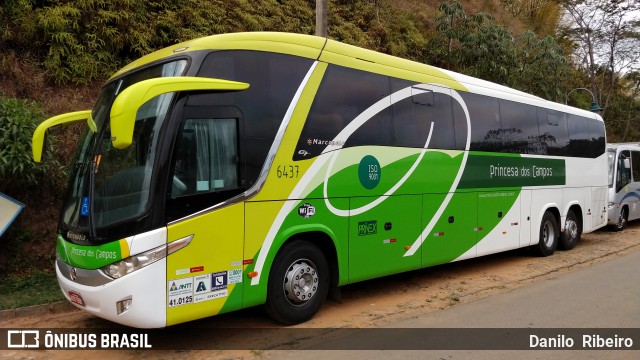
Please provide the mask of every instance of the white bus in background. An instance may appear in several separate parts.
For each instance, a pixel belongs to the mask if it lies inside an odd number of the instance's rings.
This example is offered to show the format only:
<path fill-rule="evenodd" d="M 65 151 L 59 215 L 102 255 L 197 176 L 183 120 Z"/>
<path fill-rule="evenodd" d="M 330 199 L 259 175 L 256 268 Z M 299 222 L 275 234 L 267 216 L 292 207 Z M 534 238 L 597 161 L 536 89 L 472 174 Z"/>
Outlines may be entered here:
<path fill-rule="evenodd" d="M 622 144 L 607 144 L 609 171 L 608 170 L 609 191 L 608 218 L 608 222 L 617 232 L 625 229 L 629 220 L 640 219 L 640 143 L 626 143 Z"/>

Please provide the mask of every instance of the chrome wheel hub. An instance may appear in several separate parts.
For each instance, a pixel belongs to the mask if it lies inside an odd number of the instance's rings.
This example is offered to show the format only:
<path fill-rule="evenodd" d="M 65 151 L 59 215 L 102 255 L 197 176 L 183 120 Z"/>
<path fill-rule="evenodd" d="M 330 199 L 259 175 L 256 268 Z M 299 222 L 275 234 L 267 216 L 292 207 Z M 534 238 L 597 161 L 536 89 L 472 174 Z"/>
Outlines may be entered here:
<path fill-rule="evenodd" d="M 544 225 L 543 232 L 543 240 L 546 247 L 550 247 L 554 243 L 556 234 L 555 233 L 554 228 L 551 222 L 547 221 Z"/>
<path fill-rule="evenodd" d="M 569 235 L 570 239 L 574 239 L 577 238 L 578 234 L 578 226 L 576 222 L 576 221 L 572 220 L 567 220 L 565 223 L 565 230 L 568 235 Z"/>
<path fill-rule="evenodd" d="M 296 305 L 301 305 L 308 301 L 314 296 L 318 289 L 318 284 L 319 278 L 314 264 L 310 261 L 306 259 L 295 261 L 289 268 L 284 278 L 283 287 L 286 297 L 291 304 Z"/>

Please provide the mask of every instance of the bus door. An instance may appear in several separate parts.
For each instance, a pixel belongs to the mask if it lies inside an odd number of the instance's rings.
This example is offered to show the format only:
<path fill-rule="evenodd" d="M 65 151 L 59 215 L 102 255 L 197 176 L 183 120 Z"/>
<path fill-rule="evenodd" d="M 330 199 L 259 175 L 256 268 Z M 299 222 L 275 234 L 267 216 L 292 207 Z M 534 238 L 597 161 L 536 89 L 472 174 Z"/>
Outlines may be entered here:
<path fill-rule="evenodd" d="M 630 190 L 634 194 L 630 196 L 631 202 L 629 220 L 636 219 L 640 218 L 640 151 L 630 151 L 631 159 L 631 163 L 632 181 L 630 184 Z"/>
<path fill-rule="evenodd" d="M 630 201 L 632 196 L 627 196 L 631 190 L 632 193 L 633 189 L 630 185 L 632 180 L 631 165 L 631 151 L 625 150 L 619 153 L 618 157 L 617 172 L 615 188 L 616 191 L 615 202 L 622 205 Z M 633 211 L 630 203 L 629 205 L 629 210 Z"/>
<path fill-rule="evenodd" d="M 171 244 L 167 262 L 167 325 L 178 323 L 237 309 L 242 306 L 242 262 L 244 231 L 244 203 L 228 202 L 242 191 L 239 137 L 239 113 L 230 107 L 188 106 L 184 109 L 177 134 L 170 167 L 165 216 L 168 220 L 168 241 L 177 243 L 188 242 L 183 248 L 172 253 Z"/>

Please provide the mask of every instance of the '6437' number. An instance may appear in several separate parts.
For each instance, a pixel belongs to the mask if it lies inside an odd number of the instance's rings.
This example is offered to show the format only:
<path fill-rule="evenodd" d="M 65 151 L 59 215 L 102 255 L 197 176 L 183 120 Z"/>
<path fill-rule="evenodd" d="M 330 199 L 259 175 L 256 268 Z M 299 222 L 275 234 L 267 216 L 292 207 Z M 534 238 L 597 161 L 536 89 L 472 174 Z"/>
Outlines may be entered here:
<path fill-rule="evenodd" d="M 297 165 L 278 165 L 276 174 L 278 178 L 297 178 L 299 175 L 299 166 Z"/>

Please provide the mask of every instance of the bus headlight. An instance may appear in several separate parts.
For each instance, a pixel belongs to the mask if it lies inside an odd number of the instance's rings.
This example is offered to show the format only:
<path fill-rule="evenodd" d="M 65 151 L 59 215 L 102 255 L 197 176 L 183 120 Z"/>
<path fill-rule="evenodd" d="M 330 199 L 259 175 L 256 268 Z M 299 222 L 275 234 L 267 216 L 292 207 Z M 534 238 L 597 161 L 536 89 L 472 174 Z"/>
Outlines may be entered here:
<path fill-rule="evenodd" d="M 105 274 L 115 279 L 119 278 L 125 275 L 133 272 L 153 263 L 167 256 L 167 249 L 166 245 L 163 245 L 154 249 L 138 254 L 105 266 L 101 268 Z"/>

